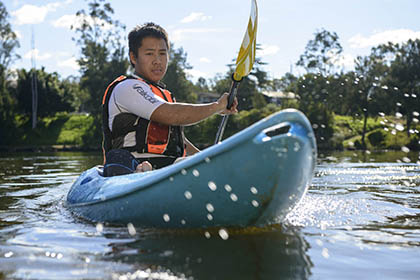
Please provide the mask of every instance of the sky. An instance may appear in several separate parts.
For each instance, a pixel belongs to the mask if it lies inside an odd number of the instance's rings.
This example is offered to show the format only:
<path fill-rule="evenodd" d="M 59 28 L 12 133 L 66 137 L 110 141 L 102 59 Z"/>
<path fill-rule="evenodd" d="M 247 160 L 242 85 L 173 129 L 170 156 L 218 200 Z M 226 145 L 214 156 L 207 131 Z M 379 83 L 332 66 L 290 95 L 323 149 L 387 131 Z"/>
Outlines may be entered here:
<path fill-rule="evenodd" d="M 303 53 L 309 40 L 313 39 L 315 32 L 324 29 L 337 34 L 344 51 L 338 62 L 348 70 L 352 69 L 355 57 L 369 55 L 372 47 L 389 41 L 399 43 L 412 39 L 420 39 L 420 0 L 354 0 L 350 1 L 324 0 L 258 0 L 258 24 L 257 43 L 263 48 L 256 54 L 267 64 L 264 68 L 271 78 L 280 78 L 288 71 L 296 75 L 302 74 L 303 70 L 294 65 Z M 228 66 L 236 57 L 246 29 L 251 7 L 251 0 L 213 0 L 209 1 L 189 0 L 156 0 L 150 1 L 134 0 L 109 0 L 114 12 L 113 19 L 118 20 L 127 27 L 123 39 L 135 25 L 153 21 L 168 30 L 170 40 L 175 48 L 182 47 L 187 54 L 187 61 L 193 68 L 187 71 L 193 81 L 200 77 L 211 79 L 217 75 L 226 73 Z M 20 47 L 16 52 L 22 57 L 11 66 L 15 68 L 31 68 L 31 58 L 35 56 L 36 68 L 45 67 L 47 72 L 58 72 L 61 78 L 80 75 L 76 61 L 80 55 L 80 49 L 72 39 L 78 36 L 70 28 L 77 11 L 83 9 L 87 10 L 87 0 L 0 0 L 5 4 L 13 30 L 18 36 Z M 32 48 L 32 34 L 34 34 L 34 48 Z"/>

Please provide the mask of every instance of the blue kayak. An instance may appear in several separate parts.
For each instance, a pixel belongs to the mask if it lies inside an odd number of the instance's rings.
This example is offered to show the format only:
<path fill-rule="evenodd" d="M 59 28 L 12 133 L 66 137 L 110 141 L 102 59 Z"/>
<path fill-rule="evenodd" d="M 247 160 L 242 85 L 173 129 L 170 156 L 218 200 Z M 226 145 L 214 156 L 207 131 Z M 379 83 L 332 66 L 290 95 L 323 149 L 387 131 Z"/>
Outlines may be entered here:
<path fill-rule="evenodd" d="M 300 200 L 307 190 L 312 178 L 317 157 L 315 137 L 309 121 L 300 111 L 288 109 L 276 113 L 258 122 L 218 144 L 210 147 L 173 165 L 153 171 L 103 178 L 101 166 L 94 167 L 82 173 L 72 186 L 67 196 L 67 205 L 74 214 L 94 222 L 125 224 L 131 223 L 137 226 L 159 228 L 197 228 L 221 226 L 225 227 L 234 226 L 244 227 L 249 226 L 262 226 L 281 222 Z"/>

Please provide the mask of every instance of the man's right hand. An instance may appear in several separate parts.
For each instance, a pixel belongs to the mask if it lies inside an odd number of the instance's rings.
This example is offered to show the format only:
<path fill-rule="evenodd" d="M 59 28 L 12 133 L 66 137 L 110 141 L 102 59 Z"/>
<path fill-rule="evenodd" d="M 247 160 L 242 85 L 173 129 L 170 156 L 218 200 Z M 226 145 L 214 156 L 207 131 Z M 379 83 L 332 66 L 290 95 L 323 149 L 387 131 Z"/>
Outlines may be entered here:
<path fill-rule="evenodd" d="M 221 106 L 222 110 L 219 113 L 219 114 L 224 115 L 228 115 L 235 114 L 239 111 L 237 109 L 238 101 L 236 97 L 235 97 L 232 105 L 230 109 L 227 109 L 228 102 L 229 98 L 229 93 L 224 93 L 219 99 L 217 102 Z"/>

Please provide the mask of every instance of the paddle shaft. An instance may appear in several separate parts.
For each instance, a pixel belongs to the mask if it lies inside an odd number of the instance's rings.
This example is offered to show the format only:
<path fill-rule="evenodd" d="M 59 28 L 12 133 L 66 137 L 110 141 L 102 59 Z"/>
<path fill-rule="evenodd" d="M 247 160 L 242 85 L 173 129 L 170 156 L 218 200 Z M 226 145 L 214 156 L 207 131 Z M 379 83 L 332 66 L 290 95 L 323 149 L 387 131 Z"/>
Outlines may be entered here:
<path fill-rule="evenodd" d="M 233 82 L 232 83 L 230 91 L 228 100 L 227 109 L 229 109 L 231 108 L 235 98 L 237 94 L 238 88 L 241 81 L 237 81 L 232 77 Z M 220 143 L 229 117 L 229 115 L 224 115 L 220 124 L 216 135 L 215 144 Z"/>

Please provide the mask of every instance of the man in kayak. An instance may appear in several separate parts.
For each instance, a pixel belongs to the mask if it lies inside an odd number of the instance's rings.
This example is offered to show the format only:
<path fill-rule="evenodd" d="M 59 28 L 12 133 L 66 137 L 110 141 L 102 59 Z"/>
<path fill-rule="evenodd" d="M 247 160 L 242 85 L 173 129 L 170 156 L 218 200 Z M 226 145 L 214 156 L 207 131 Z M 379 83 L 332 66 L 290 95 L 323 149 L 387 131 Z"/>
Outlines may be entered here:
<path fill-rule="evenodd" d="M 170 46 L 166 31 L 158 25 L 153 23 L 147 23 L 141 26 L 137 26 L 128 34 L 129 48 L 129 56 L 131 64 L 135 70 L 131 76 L 120 76 L 109 85 L 105 92 L 103 100 L 103 130 L 104 136 L 103 147 L 105 162 L 109 164 L 108 153 L 118 153 L 117 149 L 128 150 L 138 163 L 150 162 L 153 168 L 160 168 L 172 164 L 178 158 L 194 154 L 200 151 L 184 136 L 183 126 L 195 124 L 215 114 L 232 114 L 237 113 L 237 99 L 231 108 L 227 110 L 228 93 L 224 93 L 216 102 L 202 104 L 176 103 L 175 99 L 160 81 L 164 76 L 167 70 Z"/>

